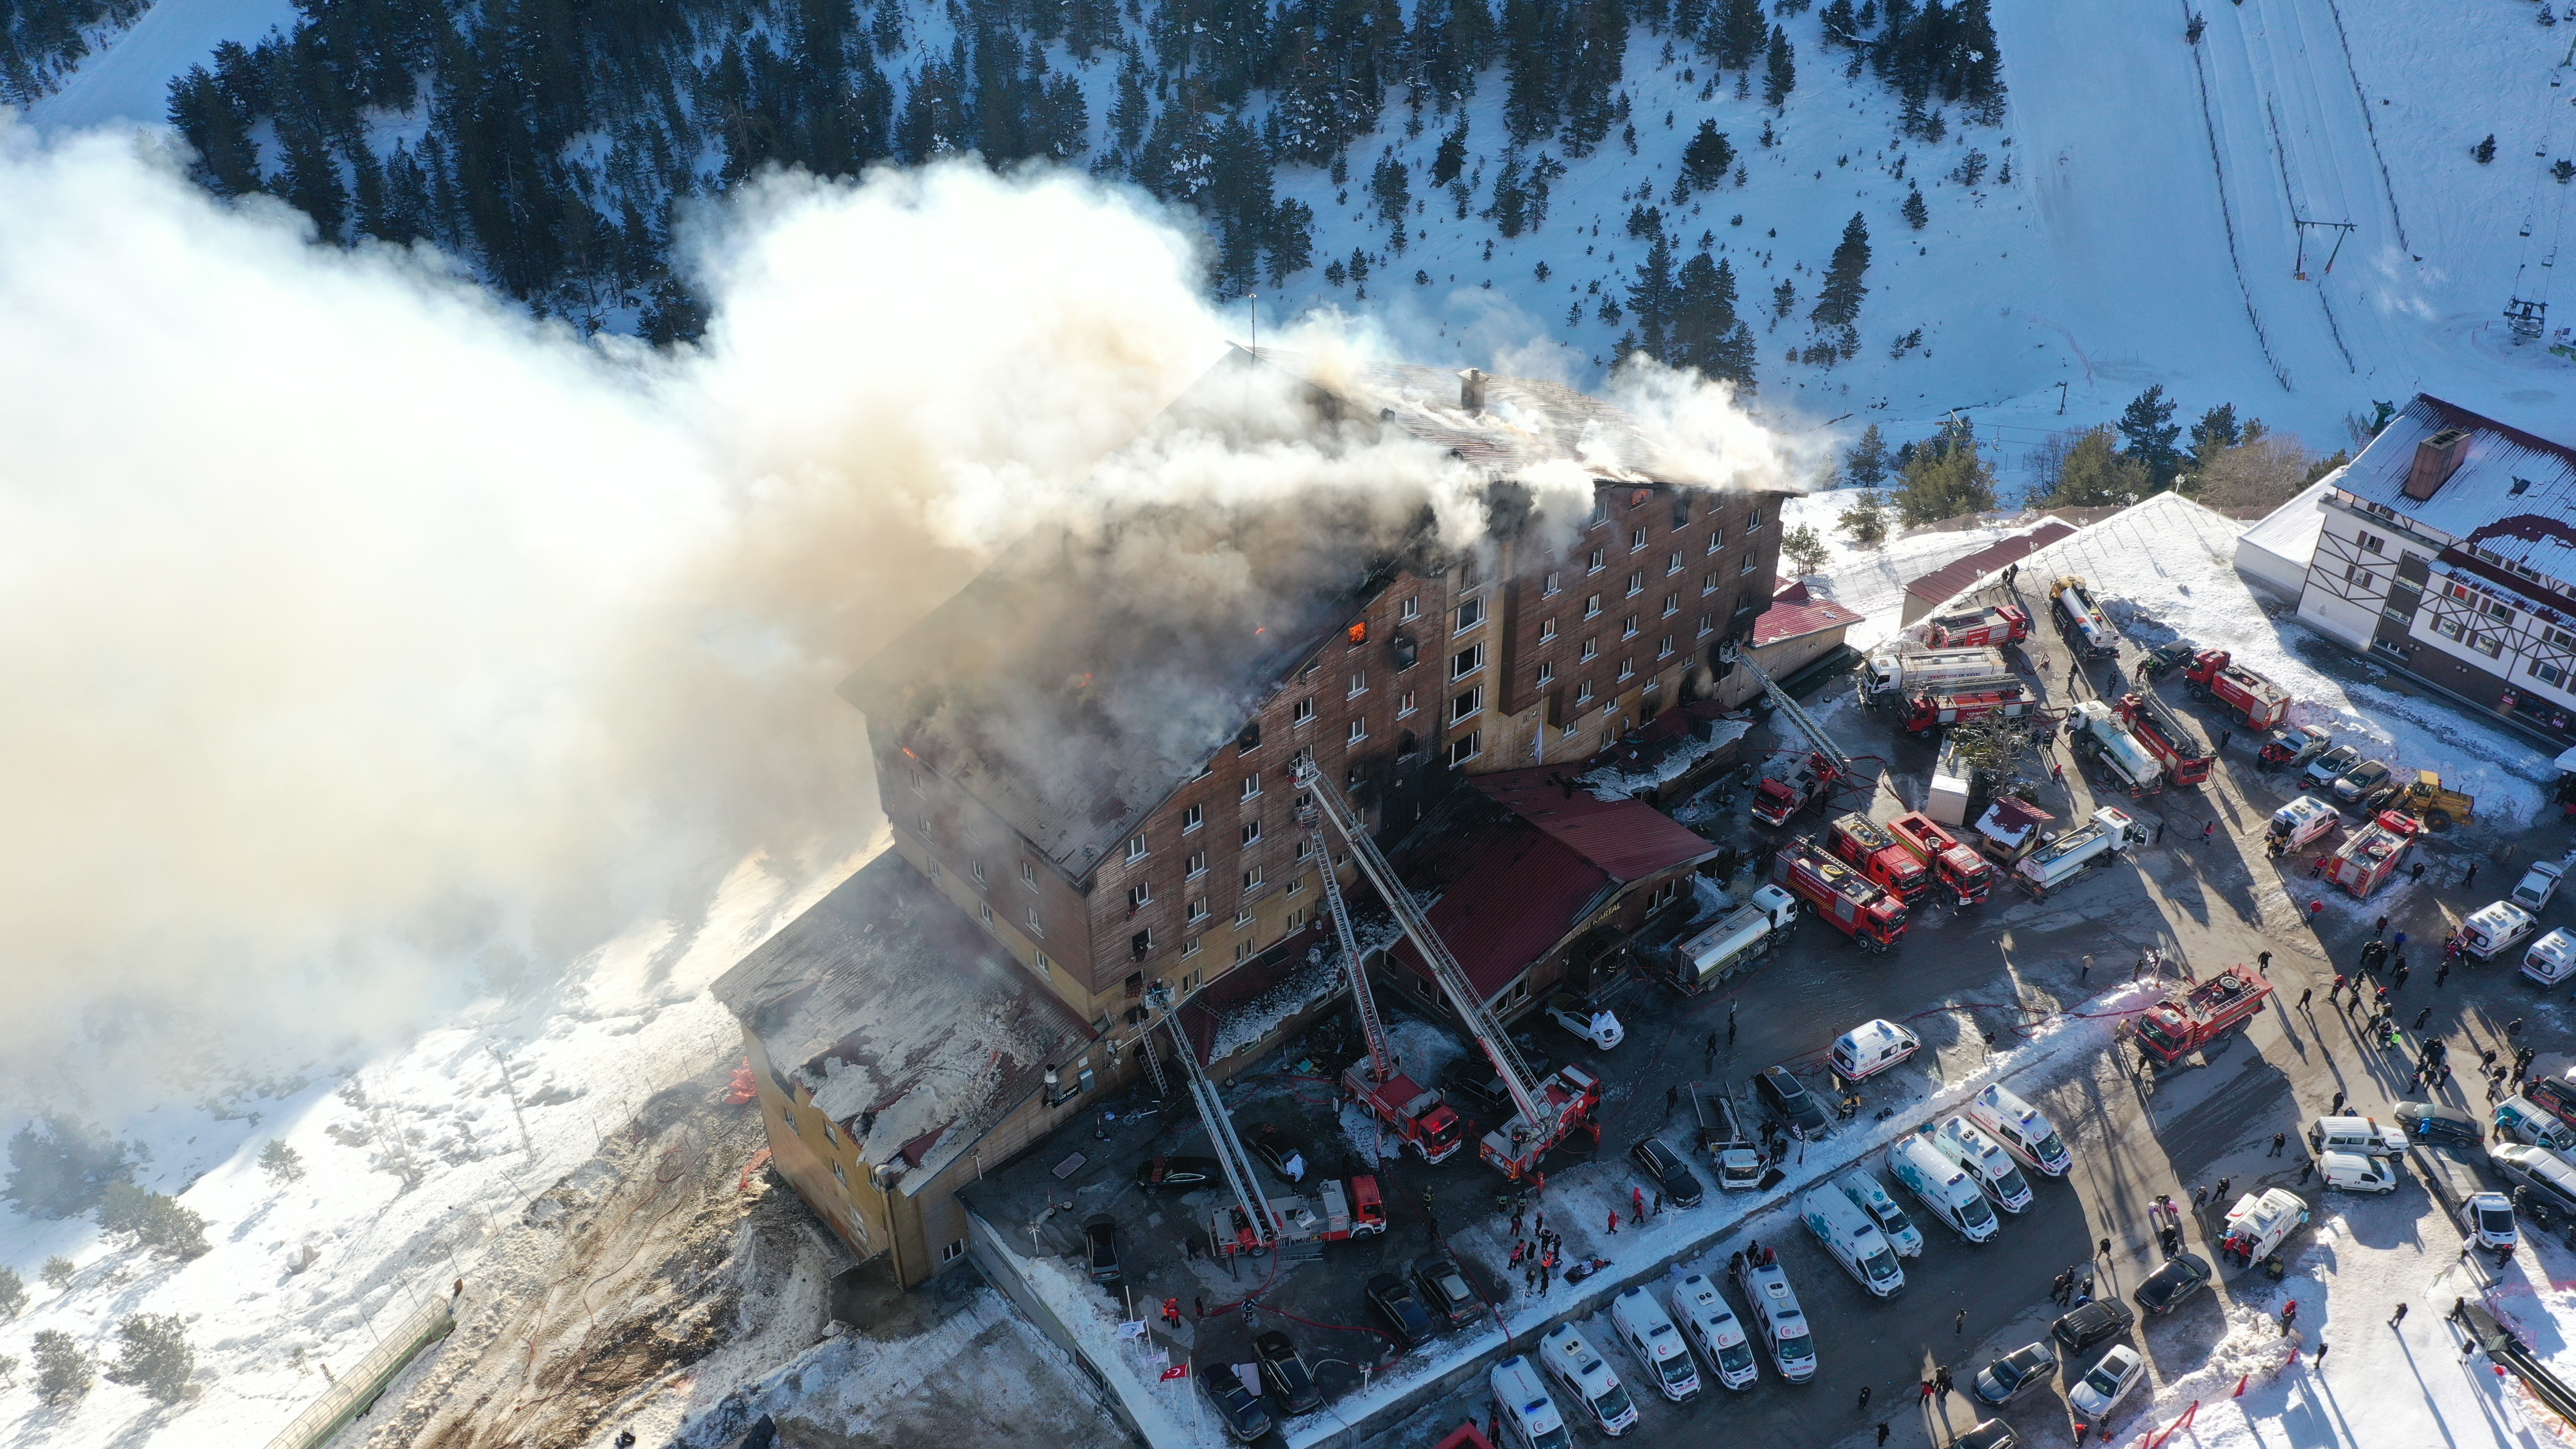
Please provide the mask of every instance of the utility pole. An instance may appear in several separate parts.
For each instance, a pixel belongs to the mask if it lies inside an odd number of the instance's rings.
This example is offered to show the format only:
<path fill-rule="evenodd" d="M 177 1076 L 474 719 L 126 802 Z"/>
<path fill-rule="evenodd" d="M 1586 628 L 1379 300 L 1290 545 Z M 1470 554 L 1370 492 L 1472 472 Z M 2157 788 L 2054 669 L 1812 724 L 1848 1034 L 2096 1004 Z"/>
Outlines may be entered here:
<path fill-rule="evenodd" d="M 2065 414 L 2068 383 L 2062 379 L 2060 383 L 2061 396 L 2060 405 L 2056 414 L 2061 417 Z"/>
<path fill-rule="evenodd" d="M 498 1045 L 494 1044 L 489 1048 L 501 1070 L 503 1085 L 513 1108 L 514 1117 L 522 1134 L 524 1149 L 527 1157 L 532 1160 L 534 1156 L 533 1142 L 525 1121 L 523 1108 L 516 1091 L 509 1061 Z"/>

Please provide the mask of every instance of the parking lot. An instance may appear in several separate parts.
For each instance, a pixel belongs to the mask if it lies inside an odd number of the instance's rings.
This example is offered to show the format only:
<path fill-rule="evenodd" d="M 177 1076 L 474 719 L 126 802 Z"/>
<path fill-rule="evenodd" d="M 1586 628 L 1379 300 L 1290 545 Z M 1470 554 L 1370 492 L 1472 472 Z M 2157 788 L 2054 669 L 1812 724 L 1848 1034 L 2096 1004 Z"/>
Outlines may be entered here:
<path fill-rule="evenodd" d="M 1631 980 L 1612 998 L 1628 1036 L 1605 1054 L 1534 1018 L 1520 1027 L 1534 1057 L 1589 1061 L 1607 1080 L 1600 1162 L 1583 1167 L 1588 1140 L 1549 1161 L 1550 1197 L 1621 1198 L 1637 1182 L 1626 1148 L 1647 1133 L 1688 1150 L 1690 1084 L 1721 1081 L 1749 1103 L 1748 1078 L 1779 1062 L 1823 1086 L 1823 1050 L 1838 1031 L 1877 1016 L 1903 1022 L 1924 1040 L 1908 1080 L 1869 1084 L 1864 1114 L 1838 1131 L 1872 1130 L 1872 1111 L 1934 1081 L 1956 1081 L 2018 1043 L 2026 1027 L 2122 984 L 2151 945 L 2204 974 L 2268 951 L 2275 994 L 2249 1028 L 2172 1070 L 2140 1076 L 2126 1053 L 2101 1049 L 2045 1085 L 2014 1082 L 2068 1137 L 2076 1164 L 2064 1181 L 2035 1180 L 2036 1200 L 1986 1245 L 1966 1245 L 1898 1195 L 1928 1240 L 1892 1302 L 1869 1297 L 1803 1230 L 1766 1230 L 1814 1325 L 1822 1367 L 1811 1383 L 1784 1385 L 1767 1361 L 1757 1386 L 1670 1405 L 1643 1391 L 1643 1372 L 1595 1314 L 1582 1327 L 1639 1392 L 1641 1443 L 1700 1443 L 1719 1430 L 1797 1446 L 1873 1441 L 1885 1421 L 1893 1444 L 1943 1444 L 1981 1417 L 1964 1393 L 1978 1367 L 2047 1333 L 2052 1277 L 2090 1263 L 2101 1295 L 2125 1298 L 2159 1261 L 2147 1205 L 2228 1178 L 2230 1194 L 2300 1183 L 2302 1125 L 2339 1093 L 2376 1115 L 2405 1095 L 2410 1058 L 2363 1043 L 2360 1027 L 2327 1004 L 2335 962 L 2350 970 L 2380 911 L 2419 943 L 2416 973 L 2392 1000 L 2400 1024 L 2444 1036 L 2463 1072 L 2437 1099 L 2483 1109 L 2474 1063 L 2513 1019 L 2530 1018 L 2525 1039 L 2558 1041 L 2559 1011 L 2502 963 L 2459 970 L 2437 989 L 2428 961 L 2447 926 L 2505 889 L 2494 830 L 2462 828 L 2428 840 L 2424 880 L 2394 882 L 2365 906 L 2343 898 L 2311 914 L 2307 857 L 2267 858 L 2261 827 L 2288 795 L 2252 762 L 2253 739 L 2238 737 L 2206 786 L 2119 804 L 2162 828 L 2156 841 L 2043 901 L 2003 890 L 1981 908 L 1922 910 L 1895 953 L 1869 956 L 1814 921 L 1733 989 L 1685 998 L 1657 980 Z M 1435 1169 L 1406 1157 L 1377 1167 L 1392 1227 L 1381 1239 L 1330 1244 L 1317 1264 L 1193 1260 L 1182 1240 L 1202 1230 L 1213 1194 L 1146 1199 L 1128 1182 L 1136 1162 L 1157 1152 L 1204 1153 L 1197 1125 L 1160 1116 L 1105 1126 L 1108 1139 L 1077 1143 L 1087 1167 L 1059 1181 L 1052 1147 L 978 1189 L 973 1199 L 1000 1224 L 1024 1222 L 1049 1199 L 1077 1203 L 1032 1241 L 1103 1209 L 1119 1216 L 1137 1317 L 1179 1298 L 1178 1346 L 1202 1363 L 1239 1360 L 1258 1328 L 1286 1327 L 1334 1400 L 1387 1362 L 1387 1346 L 1362 1299 L 1365 1280 L 1447 1244 L 1480 1290 L 1508 1303 L 1524 1286 L 1505 1264 L 1497 1178 L 1468 1152 Z M 1321 1176 L 1361 1167 L 1330 1084 L 1306 1072 L 1292 1047 L 1227 1088 L 1239 1129 L 1271 1123 L 1313 1145 Z M 2122 1432 L 2158 1384 L 2199 1367 L 2224 1329 L 2225 1282 L 2124 1339 L 2145 1352 L 2150 1382 L 2110 1416 Z M 1930 750 L 1828 692 L 1816 699 L 1845 748 L 1885 760 L 1899 794 L 1917 799 Z M 2428 1252 L 2480 1168 L 2456 1164 L 2429 1177 L 2411 1172 L 2373 1219 L 2418 1220 Z M 1492 1406 L 1481 1373 L 1396 1421 L 1369 1424 L 1362 1443 L 1421 1446 Z M 2074 1419 L 2062 1390 L 2109 1347 L 2097 1344 L 2001 1413 L 2026 1444 L 2070 1443 Z M 1621 1238 L 1558 1214 L 1570 1261 L 1598 1255 L 1627 1271 Z M 1712 1189 L 1696 1210 L 1723 1263 L 1744 1198 Z M 2040 797 L 2064 824 L 2090 813 L 2090 790 L 2074 768 Z M 2027 656 L 2045 689 L 2064 689 L 2069 663 L 2044 629 Z M 1433 1022 L 1398 1027 L 1417 1057 L 1465 1050 Z M 2190 1221 L 2187 1248 L 2214 1263 L 2209 1222 Z M 1919 1385 L 1946 1366 L 1958 1389 L 1926 1399 Z M 1751 849 L 1771 836 L 1739 821 L 1735 838 Z M 2487 865 L 2475 891 L 2456 884 L 2471 861 Z M 1811 1186 L 1793 1158 L 1786 1187 Z"/>

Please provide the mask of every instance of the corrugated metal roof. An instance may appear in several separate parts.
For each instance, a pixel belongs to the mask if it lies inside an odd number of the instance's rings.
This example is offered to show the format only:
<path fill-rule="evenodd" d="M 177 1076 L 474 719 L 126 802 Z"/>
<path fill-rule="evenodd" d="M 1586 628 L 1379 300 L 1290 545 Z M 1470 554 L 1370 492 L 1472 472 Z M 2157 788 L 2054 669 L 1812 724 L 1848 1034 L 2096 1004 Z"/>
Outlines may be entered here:
<path fill-rule="evenodd" d="M 1565 845 L 1526 822 L 1516 820 L 1490 830 L 1453 854 L 1462 871 L 1426 915 L 1480 995 L 1490 1000 L 1615 889 L 1618 883 Z M 1409 941 L 1398 941 L 1389 954 L 1425 980 L 1431 975 Z"/>
<path fill-rule="evenodd" d="M 2008 538 L 1908 583 L 1905 593 L 1939 602 L 1947 600 L 1974 585 L 1981 577 L 2022 559 L 2047 544 L 2075 533 L 2075 526 L 2052 517 L 2030 531 Z"/>
<path fill-rule="evenodd" d="M 2576 584 L 2576 449 L 2419 393 L 2348 467 L 2336 486 L 2357 498 L 2380 505 L 2514 565 L 2530 568 L 2564 590 Z M 2408 498 L 2403 492 L 2420 443 L 2450 426 L 2469 430 L 2466 451 L 2454 472 L 2423 502 Z"/>
<path fill-rule="evenodd" d="M 1846 627 L 1863 620 L 1863 616 L 1844 606 L 1828 600 L 1800 603 L 1777 603 L 1760 615 L 1753 628 L 1752 646 L 1758 649 L 1834 628 Z"/>
<path fill-rule="evenodd" d="M 1582 860 L 1621 885 L 1715 856 L 1719 848 L 1647 804 L 1636 799 L 1602 800 L 1578 786 L 1570 789 L 1561 771 L 1540 767 L 1470 777 L 1470 785 L 1565 846 Z"/>

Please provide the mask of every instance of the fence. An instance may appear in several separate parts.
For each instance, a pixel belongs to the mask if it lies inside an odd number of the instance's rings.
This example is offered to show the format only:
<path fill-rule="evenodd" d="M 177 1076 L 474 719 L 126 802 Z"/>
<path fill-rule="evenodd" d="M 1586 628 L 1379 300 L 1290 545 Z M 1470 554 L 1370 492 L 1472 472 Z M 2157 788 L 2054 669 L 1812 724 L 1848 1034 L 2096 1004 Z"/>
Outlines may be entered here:
<path fill-rule="evenodd" d="M 456 1326 L 450 1299 L 437 1297 L 412 1313 L 344 1375 L 334 1381 L 332 1387 L 272 1439 L 269 1449 L 310 1449 L 329 1440 L 358 1415 L 369 1409 L 396 1375 L 430 1344 L 445 1337 Z"/>

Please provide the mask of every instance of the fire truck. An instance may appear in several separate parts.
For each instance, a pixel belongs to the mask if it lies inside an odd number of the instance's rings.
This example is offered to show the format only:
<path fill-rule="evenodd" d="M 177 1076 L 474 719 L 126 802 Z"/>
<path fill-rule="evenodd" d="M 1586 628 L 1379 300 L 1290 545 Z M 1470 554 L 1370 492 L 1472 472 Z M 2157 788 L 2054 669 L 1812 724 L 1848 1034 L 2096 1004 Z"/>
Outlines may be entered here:
<path fill-rule="evenodd" d="M 1931 875 L 1924 864 L 1885 829 L 1860 812 L 1849 812 L 1835 818 L 1828 828 L 1827 842 L 1830 852 L 1856 867 L 1867 880 L 1893 891 L 1908 904 L 1920 899 L 1930 885 Z"/>
<path fill-rule="evenodd" d="M 1796 762 L 1785 768 L 1769 772 L 1756 782 L 1750 812 L 1757 821 L 1776 827 L 1785 826 L 1790 818 L 1828 797 L 1838 776 L 1833 762 L 1821 752 L 1812 752 L 1804 762 Z"/>
<path fill-rule="evenodd" d="M 2365 899 L 2399 869 L 2423 823 L 2414 816 L 2398 810 L 2386 810 L 2377 815 L 2370 824 L 2350 834 L 2326 865 L 2325 877 L 2346 888 L 2357 899 Z"/>
<path fill-rule="evenodd" d="M 2014 606 L 2000 605 L 1973 611 L 1935 617 L 1927 622 L 1927 644 L 1934 649 L 1992 646 L 1997 647 L 2026 640 L 2030 631 L 2030 618 L 2026 611 Z"/>
<path fill-rule="evenodd" d="M 2093 660 L 2117 657 L 2119 647 L 2118 634 L 2091 595 L 2089 584 L 2080 576 L 2068 575 L 2056 579 L 2050 590 L 2061 631 L 2069 644 L 2082 658 Z"/>
<path fill-rule="evenodd" d="M 2096 700 L 2083 700 L 2075 708 L 2070 745 L 2079 757 L 2094 760 L 2115 783 L 2128 790 L 2133 799 L 2157 792 L 2163 787 L 2160 762 L 2115 718 L 2109 707 Z"/>
<path fill-rule="evenodd" d="M 1908 917 L 1907 907 L 1895 895 L 1862 878 L 1853 868 L 1802 837 L 1783 848 L 1775 859 L 1771 878 L 1811 905 L 1816 916 L 1846 934 L 1866 950 L 1879 953 L 1892 949 L 1903 936 Z"/>
<path fill-rule="evenodd" d="M 2288 691 L 2248 668 L 2233 664 L 2228 651 L 2211 649 L 2201 652 L 2184 673 L 2195 699 L 2219 701 L 2248 728 L 2264 732 L 2284 723 L 2292 700 Z"/>
<path fill-rule="evenodd" d="M 2156 757 L 2171 784 L 2188 786 L 2207 782 L 2216 751 L 2198 726 L 2172 708 L 2150 684 L 2123 696 L 2114 708 L 2118 717 L 2128 725 L 2134 738 Z"/>
<path fill-rule="evenodd" d="M 1888 823 L 1887 828 L 1900 846 L 1930 867 L 1942 884 L 1954 893 L 1960 906 L 1981 903 L 1987 899 L 1994 881 L 1994 869 L 1985 859 L 1924 812 L 1910 812 Z"/>
<path fill-rule="evenodd" d="M 1266 1204 L 1279 1231 L 1275 1238 L 1265 1241 L 1241 1207 L 1229 1204 L 1210 1210 L 1210 1241 L 1219 1257 L 1258 1256 L 1274 1245 L 1294 1252 L 1296 1245 L 1366 1238 L 1385 1232 L 1388 1226 L 1380 1185 L 1372 1175 L 1358 1175 L 1346 1180 L 1326 1180 L 1320 1184 L 1317 1200 L 1296 1196 L 1268 1198 Z"/>
<path fill-rule="evenodd" d="M 2170 996 L 2136 1018 L 2134 1036 L 2142 1051 L 2159 1063 L 2168 1066 L 2195 1050 L 2200 1050 L 2254 1017 L 2273 990 L 2272 985 L 2251 965 L 2239 963 L 2193 987 L 2187 995 Z"/>
<path fill-rule="evenodd" d="M 1942 691 L 1950 686 L 2013 676 L 2011 666 L 2000 649 L 1989 647 L 1923 649 L 1900 640 L 1875 650 L 1864 660 L 1861 677 L 1864 696 L 1872 704 Z"/>
<path fill-rule="evenodd" d="M 1902 726 L 1915 736 L 1924 736 L 1937 728 L 1991 717 L 2020 718 L 2029 715 L 2035 706 L 2029 687 L 2015 677 L 1975 680 L 1931 690 L 1904 700 Z"/>

